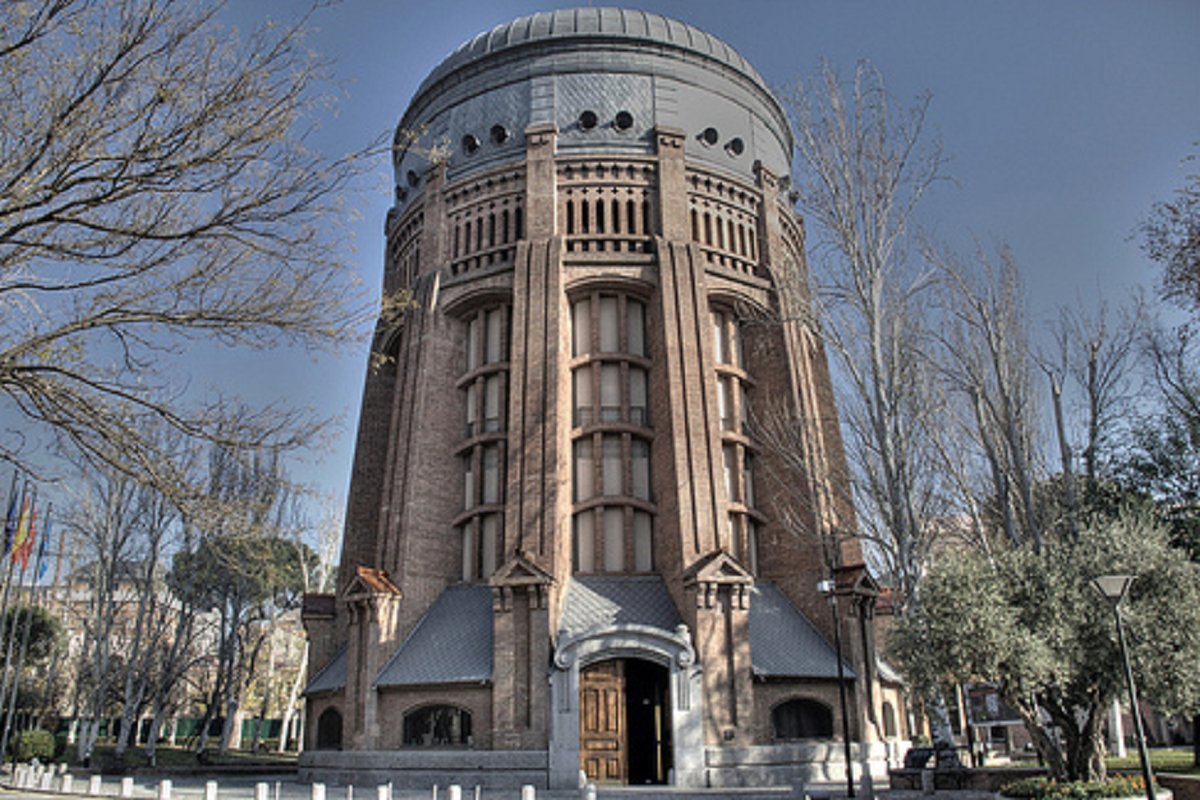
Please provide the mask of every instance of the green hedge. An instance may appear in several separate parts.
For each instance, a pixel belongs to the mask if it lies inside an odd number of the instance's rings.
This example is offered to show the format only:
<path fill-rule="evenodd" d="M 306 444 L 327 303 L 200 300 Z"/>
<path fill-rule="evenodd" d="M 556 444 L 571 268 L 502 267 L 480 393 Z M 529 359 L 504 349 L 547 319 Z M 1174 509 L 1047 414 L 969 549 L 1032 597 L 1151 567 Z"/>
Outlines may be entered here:
<path fill-rule="evenodd" d="M 10 755 L 15 755 L 17 761 L 29 761 L 34 758 L 44 763 L 50 763 L 56 755 L 56 747 L 55 736 L 49 731 L 37 729 L 16 734 L 9 746 Z"/>

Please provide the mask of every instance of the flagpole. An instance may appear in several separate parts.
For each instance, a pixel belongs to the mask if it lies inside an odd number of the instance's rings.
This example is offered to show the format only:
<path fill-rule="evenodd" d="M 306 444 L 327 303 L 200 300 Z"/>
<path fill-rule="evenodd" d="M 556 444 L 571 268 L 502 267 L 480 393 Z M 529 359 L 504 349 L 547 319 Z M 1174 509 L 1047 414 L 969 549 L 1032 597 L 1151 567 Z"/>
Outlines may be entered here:
<path fill-rule="evenodd" d="M 15 633 L 20 621 L 20 606 L 15 606 L 14 611 L 14 620 L 8 631 L 3 682 L 0 686 L 0 709 L 10 705 L 8 700 L 10 689 L 10 683 L 19 683 L 19 679 L 14 681 L 9 679 L 13 672 L 11 668 Z M 0 737 L 0 764 L 2 764 L 12 722 L 11 709 L 4 719 L 3 733 Z M 26 534 L 26 539 L 34 534 L 33 519 L 36 507 L 36 485 L 34 485 L 34 500 L 29 501 L 30 515 L 30 522 Z M 18 579 L 18 591 L 23 587 L 26 570 L 24 562 Z M 17 557 L 17 546 L 13 547 L 10 563 L 10 576 L 12 569 L 12 565 Z M 15 687 L 14 685 L 13 700 L 15 705 Z M 22 520 L 24 519 L 24 505 L 23 503 Z M 14 765 L 16 759 L 14 754 Z"/>
<path fill-rule="evenodd" d="M 26 604 L 23 616 L 23 626 L 21 636 L 21 643 L 16 665 L 3 736 L 0 739 L 0 753 L 6 752 L 10 730 L 14 718 L 16 702 L 18 697 L 22 671 L 33 621 L 34 606 L 32 602 L 33 586 L 37 579 L 38 571 L 42 563 L 45 546 L 38 548 L 33 571 L 30 590 L 30 602 Z M 26 544 L 26 552 L 32 549 L 36 531 L 31 520 L 30 534 Z M 43 529 L 48 533 L 49 516 L 52 504 L 47 507 Z M 23 558 L 22 575 L 24 575 L 27 559 Z M 13 764 L 17 759 L 17 755 L 14 751 Z M 46 538 L 43 534 L 43 545 Z"/>
<path fill-rule="evenodd" d="M 11 551 L 16 530 L 19 525 L 19 512 L 13 517 L 17 506 L 24 507 L 23 499 L 28 489 L 28 479 L 21 492 L 22 502 L 18 502 L 16 492 L 17 473 L 14 472 L 13 494 L 10 499 L 9 515 L 5 523 L 5 539 L 2 558 L 7 558 Z M 8 559 L 3 591 L 0 597 L 0 646 L 6 642 L 7 615 L 11 590 L 14 560 Z M 7 677 L 8 662 L 6 661 L 3 675 Z M 3 755 L 0 751 L 0 764 L 3 760 Z"/>

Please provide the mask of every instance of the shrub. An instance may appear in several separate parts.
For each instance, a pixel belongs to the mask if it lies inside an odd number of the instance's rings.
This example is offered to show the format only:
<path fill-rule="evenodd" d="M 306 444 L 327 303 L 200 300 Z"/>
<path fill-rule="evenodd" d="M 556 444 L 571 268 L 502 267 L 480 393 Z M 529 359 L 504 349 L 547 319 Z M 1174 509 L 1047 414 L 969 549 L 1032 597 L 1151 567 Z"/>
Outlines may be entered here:
<path fill-rule="evenodd" d="M 1106 782 L 1084 782 L 1080 781 L 1060 783 L 1043 776 L 1023 779 L 1006 785 L 1001 788 L 1001 794 L 1006 797 L 1019 798 L 1028 798 L 1032 800 L 1090 800 L 1094 798 L 1113 798 L 1136 797 L 1145 795 L 1144 781 L 1140 775 L 1129 775 L 1120 774 L 1110 776 Z"/>
<path fill-rule="evenodd" d="M 56 751 L 56 744 L 54 735 L 47 730 L 36 729 L 17 734 L 10 745 L 10 754 L 15 754 L 16 761 L 28 761 L 35 758 L 44 763 L 49 763 L 54 759 Z"/>

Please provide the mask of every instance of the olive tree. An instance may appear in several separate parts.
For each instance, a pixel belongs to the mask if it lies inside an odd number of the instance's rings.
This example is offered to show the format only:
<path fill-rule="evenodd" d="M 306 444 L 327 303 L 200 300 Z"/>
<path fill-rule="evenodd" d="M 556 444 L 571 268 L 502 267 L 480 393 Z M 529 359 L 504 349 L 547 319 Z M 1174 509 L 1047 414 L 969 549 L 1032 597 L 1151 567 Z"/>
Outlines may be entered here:
<path fill-rule="evenodd" d="M 902 619 L 891 643 L 905 663 L 909 679 L 920 685 L 988 679 L 1001 681 L 1003 698 L 1020 716 L 1054 778 L 1098 780 L 1105 776 L 1102 724 L 1107 709 L 1125 688 L 1112 610 L 1090 582 L 1101 574 L 1138 575 L 1123 606 L 1131 657 L 1142 695 L 1164 711 L 1189 711 L 1200 706 L 1200 677 L 1193 666 L 1200 657 L 1200 566 L 1171 544 L 1169 533 L 1146 509 L 1130 508 L 1106 519 L 1094 514 L 1075 538 L 1056 531 L 1047 535 L 1040 548 L 1024 545 L 986 554 L 970 548 L 936 561 L 922 583 L 926 609 L 920 627 Z"/>

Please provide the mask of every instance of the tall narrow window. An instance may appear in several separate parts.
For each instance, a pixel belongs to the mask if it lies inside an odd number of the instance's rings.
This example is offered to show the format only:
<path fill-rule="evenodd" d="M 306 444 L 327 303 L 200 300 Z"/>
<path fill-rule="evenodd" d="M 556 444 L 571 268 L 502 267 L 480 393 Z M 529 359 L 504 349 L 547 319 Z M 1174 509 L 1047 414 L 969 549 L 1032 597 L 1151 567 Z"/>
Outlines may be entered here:
<path fill-rule="evenodd" d="M 599 344 L 601 353 L 615 353 L 620 351 L 619 303 L 617 297 L 607 296 L 601 296 L 599 305 L 600 309 Z"/>
<path fill-rule="evenodd" d="M 648 381 L 647 372 L 643 368 L 630 366 L 629 371 L 629 389 L 630 395 L 629 422 L 635 425 L 644 426 L 649 424 L 648 401 Z"/>
<path fill-rule="evenodd" d="M 620 434 L 608 434 L 603 437 L 602 467 L 603 481 L 603 494 L 609 496 L 623 495 L 623 470 L 622 443 Z"/>
<path fill-rule="evenodd" d="M 495 571 L 503 546 L 503 515 L 495 509 L 504 503 L 504 455 L 507 406 L 507 363 L 509 358 L 508 305 L 494 305 L 470 313 L 463 321 L 464 375 L 459 384 L 464 405 L 466 441 L 459 450 L 463 479 L 463 512 L 459 524 L 459 539 L 462 549 L 462 576 L 464 581 L 485 580 Z M 483 224 L 481 219 L 476 230 L 482 232 Z"/>
<path fill-rule="evenodd" d="M 590 509 L 576 514 L 574 518 L 574 563 L 575 571 L 581 573 L 590 573 L 595 572 L 595 513 Z"/>
<path fill-rule="evenodd" d="M 727 308 L 712 308 L 711 316 L 717 414 L 722 438 L 722 462 L 727 516 L 724 537 L 728 551 L 755 575 L 758 568 L 758 527 L 755 508 L 753 447 L 747 438 L 750 433 L 747 386 L 750 382 L 744 358 L 742 329 L 736 315 Z"/>
<path fill-rule="evenodd" d="M 573 519 L 574 570 L 578 573 L 649 571 L 653 566 L 653 527 L 649 417 L 650 395 L 645 304 L 639 299 L 605 290 L 574 298 L 571 308 L 572 384 L 575 436 L 573 444 L 573 502 L 588 505 L 576 509 Z"/>

